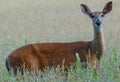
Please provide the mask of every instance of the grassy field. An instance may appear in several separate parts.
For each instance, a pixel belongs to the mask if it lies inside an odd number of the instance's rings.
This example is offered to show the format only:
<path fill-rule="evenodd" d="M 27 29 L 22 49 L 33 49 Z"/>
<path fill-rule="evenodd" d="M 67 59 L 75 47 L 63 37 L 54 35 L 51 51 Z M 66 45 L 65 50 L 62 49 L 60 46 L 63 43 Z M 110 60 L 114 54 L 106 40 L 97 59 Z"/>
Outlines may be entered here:
<path fill-rule="evenodd" d="M 5 59 L 8 53 L 17 48 L 25 44 L 39 42 L 39 43 L 46 42 L 70 42 L 82 40 L 88 41 L 93 39 L 93 28 L 92 23 L 88 16 L 86 16 L 81 12 L 80 8 L 80 4 L 83 3 L 88 5 L 93 11 L 96 10 L 102 10 L 104 6 L 109 0 L 56 0 L 0 0 L 0 82 L 12 82 L 14 81 L 9 75 L 5 67 Z M 107 15 L 106 16 L 103 22 L 104 26 L 104 30 L 105 42 L 106 49 L 101 61 L 102 65 L 101 66 L 101 70 L 99 71 L 97 76 L 91 69 L 86 70 L 88 71 L 87 73 L 80 69 L 77 69 L 77 71 L 75 71 L 71 69 L 66 80 L 66 77 L 62 75 L 58 70 L 57 74 L 54 70 L 57 70 L 57 68 L 55 69 L 46 70 L 46 72 L 43 76 L 43 79 L 39 76 L 34 76 L 34 74 L 30 75 L 26 73 L 25 78 L 24 80 L 17 81 L 20 82 L 65 82 L 63 81 L 72 82 L 119 82 L 120 80 L 120 49 L 119 50 L 120 44 L 120 8 L 119 10 L 120 4 L 119 6 L 120 1 L 118 0 L 113 0 L 113 9 L 111 13 Z"/>

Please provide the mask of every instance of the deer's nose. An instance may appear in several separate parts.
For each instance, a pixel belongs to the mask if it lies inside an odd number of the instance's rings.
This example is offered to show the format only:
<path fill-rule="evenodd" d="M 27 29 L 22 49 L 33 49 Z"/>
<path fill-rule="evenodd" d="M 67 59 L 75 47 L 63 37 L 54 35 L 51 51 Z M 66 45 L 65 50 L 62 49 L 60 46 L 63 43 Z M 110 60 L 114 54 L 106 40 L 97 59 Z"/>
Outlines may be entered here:
<path fill-rule="evenodd" d="M 96 25 L 99 26 L 101 25 L 101 22 L 96 22 Z"/>

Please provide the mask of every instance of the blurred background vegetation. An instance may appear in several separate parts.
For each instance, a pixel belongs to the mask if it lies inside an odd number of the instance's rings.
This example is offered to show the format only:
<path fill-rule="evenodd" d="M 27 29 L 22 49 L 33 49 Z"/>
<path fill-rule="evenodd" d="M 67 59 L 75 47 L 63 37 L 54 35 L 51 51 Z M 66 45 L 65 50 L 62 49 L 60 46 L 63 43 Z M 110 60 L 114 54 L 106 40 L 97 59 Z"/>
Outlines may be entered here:
<path fill-rule="evenodd" d="M 71 42 L 83 40 L 88 41 L 93 39 L 93 28 L 92 23 L 89 17 L 83 14 L 80 9 L 80 4 L 84 3 L 85 4 L 89 6 L 92 11 L 99 10 L 101 12 L 104 6 L 109 0 L 59 0 L 0 0 L 0 68 L 1 66 L 0 72 L 6 72 L 5 65 L 5 59 L 8 53 L 17 48 L 23 45 L 25 45 L 29 43 L 57 42 Z M 120 48 L 120 8 L 119 10 L 120 5 L 120 1 L 118 0 L 113 0 L 113 9 L 111 13 L 106 15 L 104 21 L 103 20 L 104 29 L 104 33 L 106 46 L 106 50 L 104 55 L 102 59 L 102 63 L 106 62 L 110 63 L 112 61 L 108 58 L 110 57 L 114 57 L 114 49 L 115 47 L 117 54 L 118 52 L 118 59 L 120 58 L 120 54 L 119 56 L 120 51 L 119 46 Z M 3 76 L 3 73 L 1 73 L 1 76 Z"/>

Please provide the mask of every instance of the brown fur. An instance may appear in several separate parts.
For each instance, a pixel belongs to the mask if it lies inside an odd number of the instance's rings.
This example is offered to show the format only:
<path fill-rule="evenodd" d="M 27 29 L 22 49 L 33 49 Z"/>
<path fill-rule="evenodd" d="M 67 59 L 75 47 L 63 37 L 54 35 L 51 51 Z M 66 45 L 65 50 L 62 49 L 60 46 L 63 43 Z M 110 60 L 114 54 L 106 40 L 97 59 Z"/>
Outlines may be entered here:
<path fill-rule="evenodd" d="M 8 61 L 9 63 L 12 67 L 14 71 L 15 74 L 17 72 L 17 68 L 23 65 L 27 65 L 25 66 L 29 69 L 28 70 L 34 69 L 35 70 L 42 70 L 47 66 L 52 67 L 50 66 L 62 65 L 62 61 L 65 60 L 65 63 L 64 64 L 66 68 L 70 66 L 70 63 L 75 63 L 76 59 L 75 55 L 77 52 L 80 56 L 81 62 L 85 62 L 87 61 L 86 57 L 87 55 L 88 49 L 91 49 L 90 42 L 86 43 L 88 42 L 75 42 L 71 43 L 46 43 L 36 44 L 32 44 L 19 48 L 11 53 L 7 58 L 6 60 L 6 64 Z"/>

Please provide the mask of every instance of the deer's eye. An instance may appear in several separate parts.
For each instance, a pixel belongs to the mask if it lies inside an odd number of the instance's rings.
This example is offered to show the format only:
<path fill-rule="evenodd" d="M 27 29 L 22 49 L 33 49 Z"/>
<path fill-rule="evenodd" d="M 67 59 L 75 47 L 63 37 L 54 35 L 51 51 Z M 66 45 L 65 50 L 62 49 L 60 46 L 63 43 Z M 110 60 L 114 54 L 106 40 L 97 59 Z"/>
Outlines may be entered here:
<path fill-rule="evenodd" d="M 104 14 L 102 14 L 101 17 L 104 17 Z"/>
<path fill-rule="evenodd" d="M 90 14 L 90 17 L 92 18 L 96 17 L 92 14 Z"/>
<path fill-rule="evenodd" d="M 92 15 L 91 18 L 94 18 L 96 16 Z"/>

